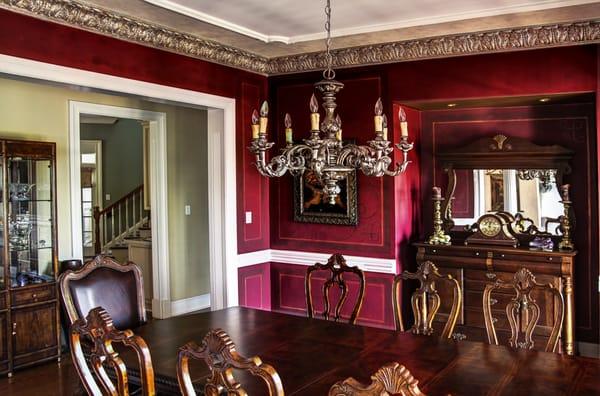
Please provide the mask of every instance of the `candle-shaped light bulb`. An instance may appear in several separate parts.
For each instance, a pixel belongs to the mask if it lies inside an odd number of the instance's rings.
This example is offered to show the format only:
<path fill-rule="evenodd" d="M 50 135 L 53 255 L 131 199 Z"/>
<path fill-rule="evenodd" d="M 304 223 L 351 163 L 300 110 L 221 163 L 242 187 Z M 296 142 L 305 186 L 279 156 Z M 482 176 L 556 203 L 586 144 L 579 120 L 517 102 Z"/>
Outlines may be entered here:
<path fill-rule="evenodd" d="M 374 121 L 375 131 L 378 132 L 382 132 L 383 128 L 383 119 L 382 115 L 383 111 L 383 107 L 382 102 L 380 97 L 377 101 L 374 108 L 375 114 Z"/>
<path fill-rule="evenodd" d="M 259 128 L 259 132 L 262 134 L 266 134 L 268 119 L 268 115 L 269 107 L 267 101 L 265 100 L 262 104 L 260 110 Z"/>
<path fill-rule="evenodd" d="M 388 124 L 387 117 L 384 113 L 382 122 L 383 134 L 383 140 L 388 140 Z"/>
<path fill-rule="evenodd" d="M 284 120 L 285 130 L 285 135 L 286 143 L 291 144 L 293 144 L 292 133 L 292 122 L 291 117 L 289 113 L 286 113 L 285 116 Z"/>
<path fill-rule="evenodd" d="M 342 122 L 340 116 L 338 115 L 340 114 L 336 115 L 335 121 L 338 127 L 338 131 L 336 133 L 336 139 L 339 141 L 343 140 L 342 139 Z"/>
<path fill-rule="evenodd" d="M 252 114 L 251 121 L 252 135 L 252 139 L 256 139 L 258 138 L 259 130 L 259 115 L 258 110 L 254 109 Z"/>
<path fill-rule="evenodd" d="M 310 109 L 311 113 L 310 117 L 311 123 L 311 130 L 315 131 L 320 129 L 319 128 L 320 115 L 318 112 L 318 102 L 314 94 L 311 96 L 310 103 Z"/>
<path fill-rule="evenodd" d="M 402 107 L 400 107 L 398 112 L 399 120 L 400 120 L 401 136 L 402 138 L 406 138 L 408 135 L 408 129 L 406 117 L 406 113 Z"/>
<path fill-rule="evenodd" d="M 565 184 L 560 187 L 560 192 L 562 200 L 563 201 L 570 201 L 570 196 L 569 189 L 570 191 L 570 186 L 569 184 Z"/>
<path fill-rule="evenodd" d="M 432 189 L 432 195 L 434 199 L 441 199 L 441 188 L 439 187 L 435 187 L 435 185 Z"/>

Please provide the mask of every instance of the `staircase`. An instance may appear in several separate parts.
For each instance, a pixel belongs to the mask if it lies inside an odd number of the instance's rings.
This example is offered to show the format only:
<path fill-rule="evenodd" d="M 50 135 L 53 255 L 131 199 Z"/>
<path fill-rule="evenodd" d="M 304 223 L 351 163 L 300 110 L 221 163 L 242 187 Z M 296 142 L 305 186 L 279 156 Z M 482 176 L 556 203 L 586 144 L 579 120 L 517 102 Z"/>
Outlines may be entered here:
<path fill-rule="evenodd" d="M 95 254 L 105 254 L 111 251 L 121 249 L 127 249 L 126 238 L 151 238 L 151 233 L 149 222 L 149 212 L 144 209 L 144 186 L 142 184 L 106 208 L 100 209 L 98 206 L 94 207 L 93 215 L 94 221 L 94 250 Z"/>

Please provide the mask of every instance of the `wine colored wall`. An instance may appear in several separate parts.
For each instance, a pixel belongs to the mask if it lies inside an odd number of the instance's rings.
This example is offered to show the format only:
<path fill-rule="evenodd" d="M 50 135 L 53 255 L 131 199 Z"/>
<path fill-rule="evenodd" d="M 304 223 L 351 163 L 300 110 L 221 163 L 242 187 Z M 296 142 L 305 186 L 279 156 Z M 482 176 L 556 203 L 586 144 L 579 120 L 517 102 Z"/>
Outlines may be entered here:
<path fill-rule="evenodd" d="M 252 160 L 245 149 L 249 137 L 247 126 L 251 109 L 266 98 L 267 81 L 266 77 L 180 55 L 135 44 L 7 11 L 0 9 L 0 53 L 23 58 L 127 78 L 207 93 L 236 98 L 237 145 L 238 227 L 238 249 L 240 253 L 269 248 L 269 198 L 268 181 L 258 175 L 251 165 Z M 244 211 L 252 211 L 254 220 L 251 224 L 245 224 Z"/>
<path fill-rule="evenodd" d="M 396 113 L 397 106 L 407 102 L 446 101 L 546 94 L 596 92 L 599 84 L 597 45 L 583 46 L 409 62 L 369 67 L 339 70 L 338 77 L 347 86 L 338 96 L 339 110 L 343 123 L 344 137 L 363 143 L 372 136 L 372 107 L 377 97 L 382 97 L 387 115 Z M 293 221 L 293 200 L 291 179 L 283 178 L 271 183 L 271 248 L 323 252 L 398 259 L 398 269 L 415 267 L 415 255 L 410 243 L 429 234 L 430 201 L 429 196 L 434 168 L 432 157 L 433 136 L 431 126 L 436 115 L 408 108 L 410 138 L 417 140 L 417 147 L 409 156 L 412 162 L 407 173 L 395 179 L 375 180 L 364 177 L 358 179 L 359 205 L 359 223 L 356 227 L 298 223 Z M 574 191 L 578 189 L 577 216 L 587 224 L 578 228 L 577 241 L 579 249 L 577 280 L 577 307 L 577 335 L 582 341 L 598 342 L 597 238 L 598 220 L 596 145 L 595 103 L 586 105 L 558 107 L 478 110 L 441 112 L 471 125 L 481 124 L 479 128 L 446 129 L 436 134 L 437 144 L 456 144 L 498 131 L 499 126 L 488 121 L 518 117 L 509 130 L 516 135 L 529 137 L 540 144 L 563 144 L 578 151 L 575 167 L 580 170 L 572 181 Z M 308 101 L 312 92 L 312 84 L 320 79 L 319 72 L 269 78 L 271 105 L 279 118 L 288 111 L 294 119 L 296 140 L 306 136 L 308 128 Z M 301 270 L 292 265 L 270 264 L 272 309 L 287 312 L 302 312 L 304 293 L 301 283 Z M 374 307 L 382 295 L 384 309 L 374 309 L 370 314 L 377 315 L 377 319 L 368 323 L 390 327 L 391 293 L 372 291 L 365 296 L 369 306 Z M 275 139 L 281 141 L 283 137 L 283 119 L 274 119 L 273 132 Z M 586 127 L 569 133 L 569 128 L 579 125 L 572 117 L 586 119 Z M 382 289 L 387 289 L 391 283 L 391 276 L 382 275 Z M 537 120 L 544 117 L 554 119 L 565 117 L 570 120 L 553 122 Z M 394 116 L 395 138 L 398 121 Z"/>

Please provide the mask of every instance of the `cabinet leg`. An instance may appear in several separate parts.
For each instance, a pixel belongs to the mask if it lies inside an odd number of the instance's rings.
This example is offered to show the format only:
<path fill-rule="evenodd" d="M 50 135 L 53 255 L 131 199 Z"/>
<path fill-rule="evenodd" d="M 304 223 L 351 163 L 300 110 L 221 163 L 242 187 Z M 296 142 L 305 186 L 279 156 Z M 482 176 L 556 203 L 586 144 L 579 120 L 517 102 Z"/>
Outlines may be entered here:
<path fill-rule="evenodd" d="M 564 279 L 565 308 L 564 332 L 564 337 L 565 351 L 567 355 L 574 355 L 575 351 L 574 350 L 574 294 L 572 276 L 565 276 Z"/>

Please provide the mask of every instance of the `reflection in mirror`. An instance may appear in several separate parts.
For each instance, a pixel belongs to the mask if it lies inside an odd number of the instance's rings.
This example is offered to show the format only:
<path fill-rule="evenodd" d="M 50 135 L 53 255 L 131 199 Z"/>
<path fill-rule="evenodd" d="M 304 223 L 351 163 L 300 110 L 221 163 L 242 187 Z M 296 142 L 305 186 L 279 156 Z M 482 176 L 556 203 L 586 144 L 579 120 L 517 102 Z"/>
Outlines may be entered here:
<path fill-rule="evenodd" d="M 563 213 L 563 207 L 560 202 L 561 198 L 557 188 L 556 175 L 558 170 L 552 169 L 528 169 L 524 170 L 508 169 L 477 169 L 473 170 L 460 170 L 465 173 L 464 177 L 457 177 L 457 183 L 455 197 L 461 199 L 453 202 L 453 207 L 457 204 L 469 207 L 453 208 L 453 220 L 456 225 L 469 225 L 473 223 L 482 215 L 486 213 L 505 212 L 513 214 L 520 214 L 526 221 L 522 222 L 522 226 L 534 225 L 541 231 L 559 234 L 558 227 L 559 223 L 558 219 Z"/>

